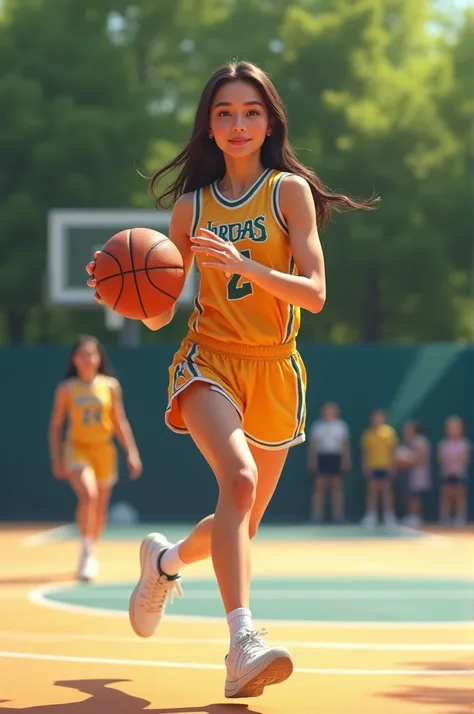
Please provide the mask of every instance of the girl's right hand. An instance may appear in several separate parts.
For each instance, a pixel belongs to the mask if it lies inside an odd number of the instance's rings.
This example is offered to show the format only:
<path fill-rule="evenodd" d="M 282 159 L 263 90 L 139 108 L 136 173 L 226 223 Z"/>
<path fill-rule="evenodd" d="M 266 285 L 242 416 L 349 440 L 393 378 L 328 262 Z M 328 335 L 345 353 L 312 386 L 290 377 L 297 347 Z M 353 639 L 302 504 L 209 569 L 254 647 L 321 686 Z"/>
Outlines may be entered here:
<path fill-rule="evenodd" d="M 87 281 L 87 286 L 95 290 L 94 298 L 97 303 L 102 304 L 103 303 L 97 290 L 97 284 L 94 275 L 96 264 L 96 260 L 101 252 L 97 250 L 94 254 L 94 259 L 87 264 L 85 268 L 90 277 Z"/>

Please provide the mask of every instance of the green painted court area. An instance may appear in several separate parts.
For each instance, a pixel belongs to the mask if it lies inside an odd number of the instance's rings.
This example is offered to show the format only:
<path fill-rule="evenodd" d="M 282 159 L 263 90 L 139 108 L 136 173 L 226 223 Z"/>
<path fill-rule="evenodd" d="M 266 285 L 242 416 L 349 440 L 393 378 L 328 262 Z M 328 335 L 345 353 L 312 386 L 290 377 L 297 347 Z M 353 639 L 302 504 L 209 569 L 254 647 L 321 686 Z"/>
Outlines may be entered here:
<path fill-rule="evenodd" d="M 369 540 L 417 539 L 427 537 L 423 532 L 411 528 L 401 527 L 386 527 L 382 525 L 371 528 L 364 527 L 358 524 L 334 525 L 330 524 L 318 525 L 305 524 L 301 525 L 277 525 L 265 524 L 260 527 L 256 537 L 257 541 L 307 541 L 348 540 L 352 541 Z M 108 524 L 101 538 L 107 541 L 140 541 L 148 533 L 157 531 L 165 534 L 170 541 L 174 542 L 187 536 L 195 524 L 141 523 L 130 525 Z M 60 531 L 57 537 L 52 531 L 51 540 L 64 540 L 77 538 L 78 533 L 76 527 L 72 525 Z"/>
<path fill-rule="evenodd" d="M 305 578 L 273 578 L 255 577 L 252 586 L 252 611 L 255 619 L 305 621 L 350 622 L 411 622 L 416 623 L 433 622 L 465 622 L 473 620 L 474 580 L 449 579 L 309 577 Z M 49 591 L 45 598 L 56 602 L 85 607 L 127 612 L 129 599 L 134 583 L 92 585 L 82 584 L 69 588 Z M 216 582 L 209 579 L 183 579 L 184 598 L 174 602 L 167 612 L 172 615 L 223 617 L 223 610 Z"/>

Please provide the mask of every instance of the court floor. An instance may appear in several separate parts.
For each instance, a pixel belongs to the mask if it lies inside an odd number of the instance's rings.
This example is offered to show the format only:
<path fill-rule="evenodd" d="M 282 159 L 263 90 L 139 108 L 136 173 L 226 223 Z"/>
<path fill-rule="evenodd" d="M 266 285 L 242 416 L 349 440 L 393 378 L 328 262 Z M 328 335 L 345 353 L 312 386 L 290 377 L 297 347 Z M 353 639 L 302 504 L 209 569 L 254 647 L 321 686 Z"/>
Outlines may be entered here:
<path fill-rule="evenodd" d="M 245 700 L 225 700 L 223 693 L 227 630 L 210 562 L 190 566 L 183 575 L 184 598 L 174 603 L 155 638 L 144 641 L 134 636 L 127 619 L 128 598 L 138 572 L 138 544 L 149 530 L 163 530 L 172 540 L 187 533 L 186 525 L 109 527 L 98 550 L 102 570 L 96 584 L 76 584 L 74 577 L 78 546 L 75 530 L 69 526 L 52 527 L 20 524 L 0 527 L 1 576 L 0 585 L 0 713 L 20 711 L 41 714 L 135 714 L 146 711 L 155 714 L 311 714 L 318 712 L 345 714 L 466 714 L 473 711 L 474 651 L 474 553 L 472 533 L 464 531 L 365 530 L 357 526 L 335 527 L 264 527 L 254 543 L 253 564 L 255 575 L 251 606 L 257 626 L 269 629 L 268 641 L 290 647 L 295 661 L 295 672 L 286 683 L 266 689 L 262 697 Z"/>

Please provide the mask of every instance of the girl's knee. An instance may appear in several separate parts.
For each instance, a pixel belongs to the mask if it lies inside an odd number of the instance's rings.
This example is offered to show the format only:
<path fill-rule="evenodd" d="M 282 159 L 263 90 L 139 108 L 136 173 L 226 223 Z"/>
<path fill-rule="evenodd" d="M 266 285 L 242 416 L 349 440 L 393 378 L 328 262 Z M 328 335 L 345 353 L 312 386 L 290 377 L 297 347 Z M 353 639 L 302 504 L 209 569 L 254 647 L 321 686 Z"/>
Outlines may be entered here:
<path fill-rule="evenodd" d="M 99 499 L 97 490 L 91 489 L 84 489 L 80 497 L 80 503 L 89 508 L 93 508 L 97 509 L 99 504 Z"/>
<path fill-rule="evenodd" d="M 225 484 L 221 484 L 221 492 L 231 503 L 234 508 L 240 513 L 246 513 L 251 510 L 255 502 L 257 478 L 257 471 L 255 466 L 241 466 L 227 479 Z"/>

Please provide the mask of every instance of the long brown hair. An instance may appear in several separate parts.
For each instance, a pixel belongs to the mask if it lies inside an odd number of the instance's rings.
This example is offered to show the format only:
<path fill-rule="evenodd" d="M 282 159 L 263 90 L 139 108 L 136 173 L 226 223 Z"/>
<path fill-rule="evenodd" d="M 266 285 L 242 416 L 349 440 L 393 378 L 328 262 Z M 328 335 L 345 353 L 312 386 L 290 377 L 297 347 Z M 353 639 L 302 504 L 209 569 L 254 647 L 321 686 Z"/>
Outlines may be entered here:
<path fill-rule="evenodd" d="M 157 200 L 157 206 L 165 207 L 169 198 L 173 203 L 183 194 L 211 184 L 224 177 L 225 169 L 224 154 L 209 136 L 209 119 L 214 97 L 221 86 L 229 81 L 242 80 L 252 83 L 261 94 L 265 102 L 272 127 L 272 134 L 266 138 L 261 148 L 261 161 L 264 167 L 293 173 L 306 179 L 311 189 L 314 200 L 319 226 L 322 227 L 328 223 L 331 217 L 332 210 L 357 209 L 371 210 L 379 199 L 375 195 L 365 200 L 357 201 L 345 195 L 331 192 L 323 183 L 316 174 L 298 160 L 288 139 L 288 122 L 284 105 L 268 75 L 259 67 L 251 63 L 243 61 L 224 65 L 211 76 L 203 90 L 196 113 L 191 137 L 183 150 L 171 161 L 151 177 L 151 189 Z M 156 193 L 157 183 L 164 175 L 176 170 L 178 174 L 173 183 L 162 193 Z"/>
<path fill-rule="evenodd" d="M 74 358 L 78 350 L 85 344 L 90 342 L 94 343 L 100 356 L 100 360 L 97 372 L 100 374 L 107 376 L 114 376 L 113 370 L 109 362 L 107 354 L 104 347 L 96 337 L 89 335 L 80 335 L 72 347 L 68 359 L 65 375 L 65 379 L 79 376 L 74 362 Z"/>

